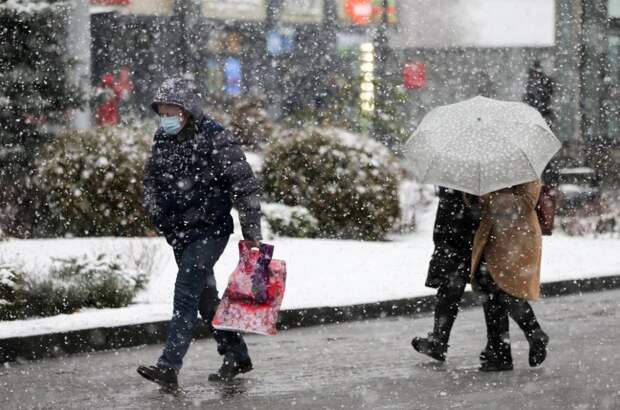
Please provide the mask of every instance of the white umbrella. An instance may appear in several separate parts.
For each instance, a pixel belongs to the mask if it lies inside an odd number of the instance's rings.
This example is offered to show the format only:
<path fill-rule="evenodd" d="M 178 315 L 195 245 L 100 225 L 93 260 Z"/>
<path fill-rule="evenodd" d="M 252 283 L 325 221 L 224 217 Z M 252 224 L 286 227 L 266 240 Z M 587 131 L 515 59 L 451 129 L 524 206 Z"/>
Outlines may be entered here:
<path fill-rule="evenodd" d="M 481 195 L 504 188 L 538 179 L 548 162 L 560 148 L 561 144 L 537 110 L 523 103 L 502 101 L 479 96 L 465 101 L 436 108 L 427 114 L 417 129 L 406 143 L 405 152 L 410 167 L 416 178 L 421 182 L 452 188 L 476 195 Z"/>

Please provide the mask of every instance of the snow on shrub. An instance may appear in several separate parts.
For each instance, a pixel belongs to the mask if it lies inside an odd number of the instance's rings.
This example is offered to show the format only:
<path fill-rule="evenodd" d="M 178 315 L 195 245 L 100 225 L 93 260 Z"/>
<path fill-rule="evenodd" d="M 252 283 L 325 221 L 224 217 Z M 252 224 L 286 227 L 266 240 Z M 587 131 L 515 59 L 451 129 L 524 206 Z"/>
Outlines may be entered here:
<path fill-rule="evenodd" d="M 4 264 L 0 266 L 0 320 L 12 320 L 18 318 L 20 309 L 25 304 L 24 285 L 24 274 L 18 269 Z"/>
<path fill-rule="evenodd" d="M 416 227 L 416 211 L 421 210 L 426 210 L 433 202 L 435 198 L 434 185 L 422 185 L 412 179 L 404 177 L 400 183 L 400 203 L 401 215 L 400 219 L 395 225 L 395 231 L 404 234 L 415 231 Z"/>
<path fill-rule="evenodd" d="M 48 145 L 36 163 L 37 171 L 34 180 L 41 197 L 41 211 L 38 215 L 38 236 L 142 236 L 151 228 L 142 206 L 144 163 L 149 153 L 154 126 L 137 123 L 128 126 L 100 128 L 87 132 L 71 132 L 56 136 Z"/>
<path fill-rule="evenodd" d="M 398 183 L 400 172 L 397 162 L 387 149 L 381 144 L 364 136 L 337 129 L 308 128 L 288 130 L 282 133 L 266 152 L 262 175 L 265 194 L 270 200 L 290 206 L 304 206 L 318 220 L 320 235 L 325 237 L 348 238 L 370 240 L 383 239 L 399 216 L 399 204 Z"/>
<path fill-rule="evenodd" d="M 313 216 L 307 208 L 300 206 L 289 206 L 275 203 L 261 204 L 263 215 L 269 226 L 272 233 L 280 236 L 313 238 L 319 234 L 318 220 Z"/>
<path fill-rule="evenodd" d="M 25 273 L 9 266 L 0 266 L 0 320 L 10 320 L 41 316 L 49 316 L 72 313 L 84 307 L 101 308 L 116 308 L 126 306 L 132 301 L 138 291 L 146 287 L 147 275 L 143 272 L 133 271 L 121 265 L 119 256 L 113 257 L 102 254 L 92 258 L 87 256 L 55 259 L 48 274 L 43 277 Z"/>
<path fill-rule="evenodd" d="M 232 107 L 229 125 L 238 137 L 241 143 L 248 147 L 255 148 L 259 148 L 261 144 L 267 142 L 272 134 L 274 126 L 265 108 L 266 104 L 266 97 L 263 95 L 251 95 L 246 98 L 236 100 Z"/>

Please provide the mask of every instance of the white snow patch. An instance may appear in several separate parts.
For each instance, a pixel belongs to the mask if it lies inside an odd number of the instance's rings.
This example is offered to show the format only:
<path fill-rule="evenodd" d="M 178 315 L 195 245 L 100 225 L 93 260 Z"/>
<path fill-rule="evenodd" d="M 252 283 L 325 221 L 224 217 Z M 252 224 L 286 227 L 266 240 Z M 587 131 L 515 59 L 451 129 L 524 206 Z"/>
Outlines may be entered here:
<path fill-rule="evenodd" d="M 45 1 L 19 0 L 9 0 L 5 2 L 7 3 L 0 4 L 0 10 L 4 9 L 8 9 L 14 11 L 18 13 L 22 13 L 31 14 L 44 11 L 48 9 L 69 5 L 69 2 L 56 2 L 52 4 Z"/>
<path fill-rule="evenodd" d="M 263 153 L 254 152 L 250 152 L 246 151 L 245 153 L 246 159 L 250 166 L 254 172 L 255 173 L 260 173 L 263 167 L 264 162 L 264 158 L 262 154 Z"/>
<path fill-rule="evenodd" d="M 282 238 L 271 241 L 275 246 L 275 258 L 286 260 L 288 269 L 286 294 L 283 303 L 283 309 L 349 305 L 435 294 L 435 290 L 424 286 L 428 264 L 433 248 L 432 237 L 434 214 L 434 206 L 416 214 L 417 230 L 414 234 L 394 236 L 390 242 L 361 242 L 355 241 Z M 89 238 L 85 239 L 10 240 L 0 243 L 0 259 L 22 261 L 26 271 L 30 267 L 40 268 L 51 263 L 51 258 L 86 254 L 95 255 L 107 252 L 120 255 L 129 266 L 135 266 L 137 256 L 148 257 L 153 272 L 146 289 L 137 296 L 136 304 L 121 309 L 85 309 L 75 314 L 28 320 L 0 322 L 0 338 L 6 338 L 101 327 L 107 327 L 166 320 L 171 317 L 176 266 L 171 249 L 162 238 Z M 620 274 L 620 239 L 574 238 L 560 235 L 544 238 L 541 282 L 579 279 Z M 236 242 L 241 238 L 235 233 L 216 267 L 216 276 L 221 293 L 238 259 Z"/>

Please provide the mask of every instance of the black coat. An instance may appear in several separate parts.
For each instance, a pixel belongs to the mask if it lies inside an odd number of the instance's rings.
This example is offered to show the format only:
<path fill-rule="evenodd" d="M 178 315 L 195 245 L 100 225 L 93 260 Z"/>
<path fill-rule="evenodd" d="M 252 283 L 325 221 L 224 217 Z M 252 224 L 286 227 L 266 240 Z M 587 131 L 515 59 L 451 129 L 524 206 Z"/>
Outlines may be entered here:
<path fill-rule="evenodd" d="M 526 92 L 523 99 L 525 103 L 537 109 L 544 118 L 550 123 L 553 118 L 553 112 L 551 107 L 552 103 L 552 98 L 554 91 L 554 80 L 543 72 L 540 68 L 531 68 L 528 73 L 528 78 L 526 84 Z"/>
<path fill-rule="evenodd" d="M 151 155 L 145 166 L 145 208 L 157 227 L 172 245 L 184 245 L 200 239 L 227 236 L 233 232 L 233 223 L 230 212 L 234 203 L 239 212 L 243 236 L 248 240 L 261 240 L 259 187 L 251 168 L 234 136 L 221 125 L 203 115 L 200 109 L 191 101 L 192 89 L 184 88 L 173 96 L 162 93 L 162 88 L 167 92 L 176 89 L 169 85 L 161 88 L 155 99 L 156 103 L 171 103 L 180 106 L 192 115 L 183 130 L 176 136 L 166 135 L 161 127 L 155 134 Z"/>
<path fill-rule="evenodd" d="M 524 96 L 523 101 L 534 108 L 538 110 L 550 127 L 553 129 L 553 124 L 555 117 L 554 113 L 551 107 L 554 90 L 554 80 L 543 72 L 539 65 L 536 65 L 528 71 L 528 79 L 526 85 L 526 92 Z M 557 159 L 552 159 L 545 168 L 541 177 L 544 184 L 553 187 L 557 187 L 560 178 L 559 169 L 559 165 Z"/>
<path fill-rule="evenodd" d="M 474 208 L 467 205 L 462 192 L 445 188 L 439 188 L 439 202 L 434 225 L 433 239 L 435 247 L 430 263 L 426 282 L 426 286 L 436 288 L 458 278 L 463 279 L 467 284 L 469 280 L 472 249 L 474 236 L 480 221 L 480 217 Z"/>

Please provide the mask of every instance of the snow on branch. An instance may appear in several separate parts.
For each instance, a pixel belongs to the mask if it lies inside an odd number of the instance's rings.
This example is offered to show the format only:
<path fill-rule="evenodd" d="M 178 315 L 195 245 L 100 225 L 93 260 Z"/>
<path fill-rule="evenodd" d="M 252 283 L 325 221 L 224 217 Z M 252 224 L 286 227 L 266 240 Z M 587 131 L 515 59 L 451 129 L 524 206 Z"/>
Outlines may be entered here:
<path fill-rule="evenodd" d="M 19 0 L 8 0 L 8 1 L 0 5 L 0 12 L 5 11 L 12 11 L 16 13 L 29 14 L 40 13 L 40 12 L 52 10 L 62 6 L 69 6 L 71 2 L 67 1 L 60 1 L 52 3 L 45 1 Z"/>

